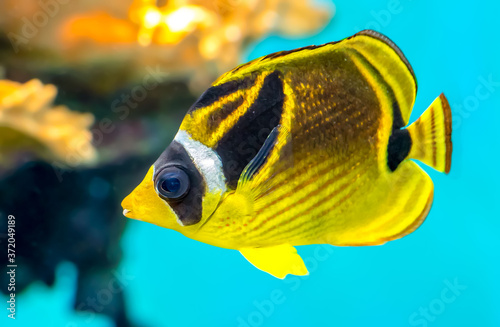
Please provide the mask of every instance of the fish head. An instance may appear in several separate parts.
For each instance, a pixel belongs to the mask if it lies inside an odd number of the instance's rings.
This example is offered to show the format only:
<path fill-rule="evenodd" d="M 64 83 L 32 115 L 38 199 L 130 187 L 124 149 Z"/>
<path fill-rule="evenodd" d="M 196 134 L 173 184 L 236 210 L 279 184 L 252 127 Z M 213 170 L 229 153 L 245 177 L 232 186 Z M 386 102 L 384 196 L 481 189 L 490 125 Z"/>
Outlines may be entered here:
<path fill-rule="evenodd" d="M 176 137 L 150 168 L 142 182 L 122 201 L 123 213 L 126 217 L 152 223 L 159 226 L 179 231 L 185 234 L 199 230 L 215 211 L 226 190 L 225 178 L 222 169 L 222 163 L 215 151 L 199 142 L 192 139 L 188 133 L 182 130 L 177 133 Z"/>

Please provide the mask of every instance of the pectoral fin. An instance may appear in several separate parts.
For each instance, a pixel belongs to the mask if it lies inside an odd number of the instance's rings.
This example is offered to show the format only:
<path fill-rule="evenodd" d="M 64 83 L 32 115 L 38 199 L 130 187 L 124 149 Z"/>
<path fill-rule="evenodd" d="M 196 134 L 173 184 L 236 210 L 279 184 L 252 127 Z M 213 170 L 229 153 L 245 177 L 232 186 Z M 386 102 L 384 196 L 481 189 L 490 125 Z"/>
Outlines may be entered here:
<path fill-rule="evenodd" d="M 240 251 L 245 258 L 257 268 L 281 279 L 285 278 L 287 274 L 297 275 L 301 276 L 308 275 L 308 271 L 301 257 L 297 253 L 296 249 L 292 246 L 287 244 L 283 244 L 278 246 L 258 248 L 248 248 L 240 249 Z"/>
<path fill-rule="evenodd" d="M 263 165 L 265 163 L 268 156 L 271 152 L 277 140 L 278 135 L 279 131 L 278 126 L 271 131 L 263 145 L 257 154 L 249 163 L 245 168 L 242 173 L 239 180 L 239 188 L 244 183 L 252 179 L 254 175 Z"/>

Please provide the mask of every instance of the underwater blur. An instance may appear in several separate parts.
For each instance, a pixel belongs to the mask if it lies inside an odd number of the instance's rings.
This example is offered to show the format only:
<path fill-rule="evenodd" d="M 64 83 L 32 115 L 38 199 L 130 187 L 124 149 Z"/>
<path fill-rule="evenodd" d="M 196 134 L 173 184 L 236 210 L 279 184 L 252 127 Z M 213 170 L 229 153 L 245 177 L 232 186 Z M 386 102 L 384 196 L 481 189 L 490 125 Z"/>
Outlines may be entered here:
<path fill-rule="evenodd" d="M 0 278 L 1 326 L 226 326 L 243 327 L 274 326 L 500 326 L 500 260 L 499 215 L 494 206 L 500 197 L 500 174 L 496 167 L 500 149 L 494 135 L 500 107 L 500 66 L 497 60 L 500 51 L 494 27 L 500 4 L 491 0 L 479 3 L 396 0 L 373 1 L 321 0 L 174 0 L 76 1 L 62 0 L 3 0 L 0 4 L 0 243 Z M 414 233 L 381 246 L 339 247 L 323 244 L 297 246 L 309 275 L 298 273 L 279 279 L 253 267 L 239 252 L 198 242 L 172 230 L 122 216 L 121 201 L 139 185 L 151 166 L 173 140 L 187 111 L 220 75 L 245 62 L 276 52 L 340 40 L 366 29 L 379 31 L 396 43 L 411 64 L 419 86 L 409 123 L 416 121 L 442 91 L 446 94 L 452 112 L 453 148 L 451 169 L 447 176 L 419 162 L 434 183 L 434 201 L 426 220 Z M 378 187 L 384 200 L 395 205 L 399 190 Z M 430 188 L 423 188 L 411 198 L 427 197 Z M 150 207 L 148 200 L 140 198 L 139 205 Z"/>

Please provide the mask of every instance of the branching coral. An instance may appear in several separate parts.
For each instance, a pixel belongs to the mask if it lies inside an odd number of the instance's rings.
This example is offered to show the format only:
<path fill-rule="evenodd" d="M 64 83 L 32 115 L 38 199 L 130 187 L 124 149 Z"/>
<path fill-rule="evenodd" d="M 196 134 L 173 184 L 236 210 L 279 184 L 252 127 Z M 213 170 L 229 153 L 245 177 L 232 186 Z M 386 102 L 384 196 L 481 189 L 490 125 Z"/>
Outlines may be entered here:
<path fill-rule="evenodd" d="M 324 1 L 320 4 L 312 0 L 173 0 L 166 1 L 154 0 L 115 0 L 105 1 L 93 0 L 57 5 L 53 12 L 47 12 L 43 1 L 24 0 L 30 6 L 18 6 L 15 0 L 0 1 L 0 12 L 8 13 L 4 22 L 0 21 L 0 29 L 4 29 L 11 49 L 17 52 L 41 50 L 58 55 L 47 62 L 51 65 L 58 66 L 67 62 L 75 66 L 104 62 L 123 65 L 139 79 L 144 67 L 159 65 L 167 78 L 188 80 L 192 91 L 196 94 L 200 93 L 219 75 L 241 63 L 244 51 L 249 44 L 268 34 L 275 33 L 285 36 L 302 36 L 313 33 L 324 26 L 334 15 L 335 8 L 332 2 Z M 38 24 L 39 17 L 45 17 L 46 25 Z M 44 69 L 48 63 L 43 61 Z"/>
<path fill-rule="evenodd" d="M 72 166 L 93 161 L 96 157 L 96 152 L 91 142 L 92 136 L 88 128 L 94 122 L 93 114 L 73 112 L 64 106 L 52 106 L 57 92 L 55 85 L 44 85 L 38 79 L 34 79 L 24 84 L 6 80 L 0 80 L 0 162 L 2 166 L 12 164 L 12 157 L 17 152 L 31 152 L 45 159 Z"/>

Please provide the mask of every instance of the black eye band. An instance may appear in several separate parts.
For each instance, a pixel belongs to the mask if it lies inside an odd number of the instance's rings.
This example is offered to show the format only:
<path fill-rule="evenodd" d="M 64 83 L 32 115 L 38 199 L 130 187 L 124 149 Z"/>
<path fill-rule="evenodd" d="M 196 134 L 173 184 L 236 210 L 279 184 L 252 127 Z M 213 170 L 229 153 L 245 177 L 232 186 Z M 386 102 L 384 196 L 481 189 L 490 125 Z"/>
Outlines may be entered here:
<path fill-rule="evenodd" d="M 202 205 L 204 193 L 206 189 L 206 185 L 204 180 L 191 158 L 185 149 L 181 144 L 174 140 L 165 150 L 160 156 L 154 164 L 155 170 L 154 184 L 155 190 L 158 195 L 175 213 L 179 222 L 184 226 L 194 225 L 202 220 Z"/>
<path fill-rule="evenodd" d="M 179 200 L 183 198 L 188 194 L 190 187 L 190 181 L 189 177 L 183 169 L 174 166 L 165 168 L 156 178 L 155 187 L 156 191 L 159 196 L 165 199 L 174 200 Z"/>

